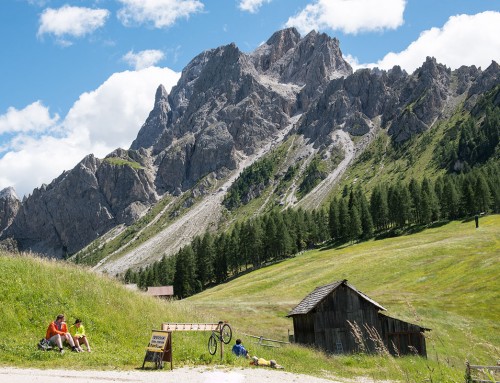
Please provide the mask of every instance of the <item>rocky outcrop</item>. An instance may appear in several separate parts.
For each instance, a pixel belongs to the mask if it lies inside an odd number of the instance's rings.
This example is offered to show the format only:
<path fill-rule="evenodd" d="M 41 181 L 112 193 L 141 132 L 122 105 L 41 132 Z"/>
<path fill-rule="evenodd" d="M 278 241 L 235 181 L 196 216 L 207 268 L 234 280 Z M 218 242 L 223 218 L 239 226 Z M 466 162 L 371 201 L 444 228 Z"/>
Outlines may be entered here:
<path fill-rule="evenodd" d="M 299 125 L 299 132 L 314 141 L 327 146 L 330 142 L 330 134 L 337 129 L 342 129 L 353 135 L 363 135 L 367 133 L 372 125 L 371 120 L 379 115 L 393 114 L 398 102 L 398 92 L 389 86 L 391 73 L 383 71 L 362 69 L 347 77 L 332 80 L 328 85 L 323 93 L 304 116 Z M 398 81 L 402 81 L 408 75 L 402 74 Z"/>
<path fill-rule="evenodd" d="M 435 59 L 428 57 L 422 66 L 415 71 L 409 78 L 401 92 L 399 99 L 399 105 L 398 114 L 391 124 L 389 132 L 395 142 L 403 142 L 415 135 L 427 130 L 436 120 L 442 111 L 450 91 L 451 70 L 443 65 L 437 63 Z"/>
<path fill-rule="evenodd" d="M 166 130 L 168 123 L 170 108 L 168 100 L 168 93 L 162 84 L 160 85 L 156 91 L 154 107 L 150 113 L 145 123 L 141 128 L 136 138 L 131 145 L 131 149 L 147 148 L 153 146 L 164 132 Z"/>
<path fill-rule="evenodd" d="M 111 157 L 101 160 L 89 154 L 75 168 L 64 173 L 48 185 L 36 189 L 23 203 L 11 225 L 5 231 L 4 236 L 15 238 L 20 250 L 28 250 L 56 257 L 61 257 L 74 253 L 119 223 L 132 223 L 146 207 L 157 200 L 152 179 L 144 169 L 127 159 L 116 157 Z"/>
<path fill-rule="evenodd" d="M 500 83 L 500 65 L 493 60 L 489 67 L 478 75 L 476 80 L 471 86 L 468 93 L 469 97 L 473 95 L 480 94 L 488 91 Z"/>
<path fill-rule="evenodd" d="M 12 187 L 8 187 L 0 191 L 0 235 L 3 231 L 3 230 L 10 226 L 10 225 L 17 214 L 21 205 L 21 202 L 18 197 L 15 191 Z"/>

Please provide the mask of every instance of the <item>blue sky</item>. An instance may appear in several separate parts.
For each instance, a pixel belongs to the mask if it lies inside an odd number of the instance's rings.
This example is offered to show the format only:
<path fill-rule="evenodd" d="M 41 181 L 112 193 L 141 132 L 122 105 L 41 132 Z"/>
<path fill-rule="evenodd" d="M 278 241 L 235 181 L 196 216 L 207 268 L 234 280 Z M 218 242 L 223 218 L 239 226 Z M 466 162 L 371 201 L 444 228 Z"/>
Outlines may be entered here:
<path fill-rule="evenodd" d="M 244 52 L 252 51 L 279 29 L 294 25 L 303 36 L 313 28 L 339 39 L 342 52 L 355 68 L 377 66 L 387 69 L 398 63 L 410 73 L 421 64 L 427 56 L 435 56 L 438 61 L 454 69 L 462 64 L 480 66 L 484 69 L 494 60 L 500 62 L 500 0 L 185 0 L 1 0 L 0 5 L 0 46 L 3 52 L 0 65 L 0 190 L 12 185 L 21 198 L 43 183 L 48 183 L 64 170 L 71 169 L 88 153 L 103 157 L 117 147 L 128 148 L 153 105 L 155 88 L 162 82 L 168 89 L 176 83 L 183 67 L 199 52 L 233 42 Z"/>

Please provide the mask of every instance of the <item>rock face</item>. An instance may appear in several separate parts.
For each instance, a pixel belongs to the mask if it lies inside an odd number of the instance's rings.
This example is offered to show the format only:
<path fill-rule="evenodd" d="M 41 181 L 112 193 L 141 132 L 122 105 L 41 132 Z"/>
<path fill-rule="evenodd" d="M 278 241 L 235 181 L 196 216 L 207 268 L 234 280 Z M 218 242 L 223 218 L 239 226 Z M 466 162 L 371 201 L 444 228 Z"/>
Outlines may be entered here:
<path fill-rule="evenodd" d="M 21 202 L 18 197 L 15 191 L 11 186 L 0 191 L 0 235 L 4 229 L 8 227 L 12 222 L 17 214 L 21 205 Z"/>
<path fill-rule="evenodd" d="M 277 32 L 251 54 L 245 54 L 232 44 L 202 52 L 185 67 L 178 83 L 169 93 L 160 85 L 156 92 L 154 106 L 129 150 L 118 149 L 102 160 L 89 155 L 73 169 L 64 173 L 48 185 L 37 188 L 22 204 L 8 191 L 0 192 L 0 222 L 1 238 L 15 238 L 21 250 L 30 250 L 57 257 L 73 254 L 116 225 L 132 223 L 164 193 L 177 195 L 200 183 L 203 177 L 223 178 L 238 167 L 241 156 L 257 153 L 290 124 L 294 116 L 303 115 L 293 129 L 320 150 L 331 144 L 339 128 L 353 136 L 369 136 L 377 126 L 387 130 L 394 142 L 400 143 L 432 127 L 452 100 L 461 97 L 473 107 L 475 98 L 500 83 L 500 67 L 494 62 L 484 71 L 475 67 L 462 67 L 453 72 L 430 57 L 414 73 L 409 74 L 397 66 L 388 71 L 364 69 L 355 72 L 343 58 L 337 39 L 313 31 L 303 38 L 294 28 Z"/>
<path fill-rule="evenodd" d="M 303 116 L 298 127 L 298 132 L 314 141 L 326 145 L 330 142 L 331 132 L 339 128 L 355 136 L 366 135 L 374 125 L 374 119 L 380 118 L 382 128 L 388 128 L 388 132 L 394 142 L 401 143 L 430 128 L 438 120 L 449 100 L 460 95 L 469 100 L 478 93 L 482 94 L 500 83 L 500 68 L 495 62 L 483 72 L 474 67 L 462 67 L 453 72 L 443 65 L 437 63 L 434 58 L 428 58 L 413 74 L 408 74 L 397 66 L 388 71 L 361 69 L 351 75 L 330 81 L 323 92 Z"/>
<path fill-rule="evenodd" d="M 11 225 L 5 231 L 4 236 L 16 238 L 20 250 L 29 250 L 56 257 L 61 257 L 75 252 L 111 228 L 120 223 L 131 223 L 138 218 L 140 212 L 157 200 L 152 180 L 143 168 L 136 169 L 123 159 L 116 156 L 125 152 L 117 151 L 110 157 L 100 160 L 91 155 L 86 156 L 73 170 L 64 173 L 48 185 L 38 188 L 24 201 Z"/>

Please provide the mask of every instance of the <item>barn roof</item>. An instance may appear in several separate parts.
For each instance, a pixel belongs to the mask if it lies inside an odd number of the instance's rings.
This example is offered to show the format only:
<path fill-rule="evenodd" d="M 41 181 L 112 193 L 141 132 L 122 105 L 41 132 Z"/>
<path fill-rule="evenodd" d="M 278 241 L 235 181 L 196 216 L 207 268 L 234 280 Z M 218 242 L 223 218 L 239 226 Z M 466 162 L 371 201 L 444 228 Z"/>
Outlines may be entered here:
<path fill-rule="evenodd" d="M 148 295 L 157 296 L 173 296 L 174 292 L 173 291 L 173 286 L 160 286 L 158 287 L 148 287 L 147 292 Z"/>
<path fill-rule="evenodd" d="M 312 292 L 308 295 L 287 315 L 288 317 L 296 315 L 307 314 L 313 309 L 330 294 L 340 286 L 344 285 L 352 290 L 364 299 L 378 308 L 385 311 L 387 310 L 382 306 L 358 290 L 353 286 L 348 283 L 347 284 L 347 280 L 342 280 L 326 285 L 318 287 Z"/>

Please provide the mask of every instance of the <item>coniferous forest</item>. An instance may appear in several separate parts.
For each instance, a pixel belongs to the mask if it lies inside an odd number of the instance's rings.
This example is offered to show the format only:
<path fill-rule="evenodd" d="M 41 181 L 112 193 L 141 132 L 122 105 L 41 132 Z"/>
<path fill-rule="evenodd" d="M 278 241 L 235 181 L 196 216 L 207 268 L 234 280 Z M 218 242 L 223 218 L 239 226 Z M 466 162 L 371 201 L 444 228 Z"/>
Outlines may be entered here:
<path fill-rule="evenodd" d="M 231 230 L 219 234 L 207 233 L 195 239 L 173 256 L 166 256 L 148 267 L 135 271 L 128 269 L 124 276 L 125 283 L 136 283 L 141 287 L 164 285 L 173 285 L 175 294 L 179 298 L 184 298 L 199 292 L 206 288 L 223 282 L 242 273 L 295 255 L 305 250 L 320 246 L 333 246 L 389 236 L 395 236 L 439 222 L 458 219 L 469 219 L 477 214 L 500 213 L 500 167 L 497 162 L 492 162 L 479 168 L 475 168 L 466 173 L 451 173 L 433 180 L 425 178 L 421 181 L 412 178 L 409 182 L 375 186 L 368 199 L 361 186 L 345 189 L 342 194 L 331 201 L 327 209 L 308 211 L 301 209 L 289 209 L 279 212 L 273 212 L 236 224 Z"/>

